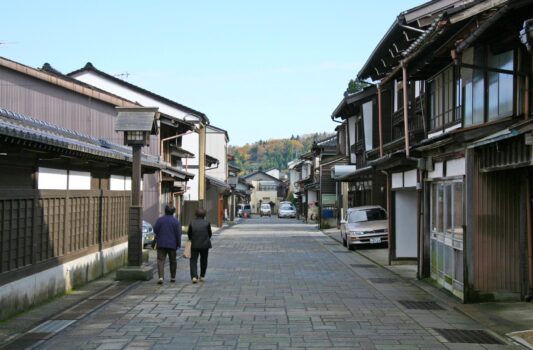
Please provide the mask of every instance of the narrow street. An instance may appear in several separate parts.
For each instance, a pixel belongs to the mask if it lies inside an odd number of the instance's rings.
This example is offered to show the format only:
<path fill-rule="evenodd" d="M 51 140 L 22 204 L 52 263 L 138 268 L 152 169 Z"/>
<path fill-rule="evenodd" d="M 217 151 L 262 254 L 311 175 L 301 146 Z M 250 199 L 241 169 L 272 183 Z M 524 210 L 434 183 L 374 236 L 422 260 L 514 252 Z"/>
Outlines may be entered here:
<path fill-rule="evenodd" d="M 389 271 L 375 265 L 357 253 L 350 252 L 311 225 L 306 225 L 292 219 L 263 218 L 255 217 L 224 231 L 214 239 L 205 283 L 190 284 L 187 259 L 179 259 L 177 283 L 169 283 L 168 269 L 164 286 L 158 286 L 154 280 L 140 283 L 90 315 L 73 323 L 55 336 L 40 344 L 37 349 L 288 349 L 295 348 L 334 349 L 478 349 L 515 348 L 511 345 L 497 345 L 453 343 L 438 333 L 438 329 L 479 330 L 483 328 L 456 311 L 434 302 L 429 294 L 397 277 Z M 478 336 L 490 333 L 479 332 Z"/>

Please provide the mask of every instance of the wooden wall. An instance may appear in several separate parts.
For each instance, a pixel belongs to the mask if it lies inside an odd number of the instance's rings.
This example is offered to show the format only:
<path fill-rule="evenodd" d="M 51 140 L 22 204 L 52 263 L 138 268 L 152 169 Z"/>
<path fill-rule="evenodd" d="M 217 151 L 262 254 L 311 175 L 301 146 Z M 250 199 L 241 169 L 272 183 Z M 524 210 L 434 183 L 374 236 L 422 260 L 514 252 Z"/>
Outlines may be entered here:
<path fill-rule="evenodd" d="M 77 258 L 83 255 L 127 241 L 128 209 L 131 201 L 130 192 L 100 190 L 78 191 L 34 190 L 35 189 L 19 190 L 0 189 L 0 286 L 9 282 Z"/>

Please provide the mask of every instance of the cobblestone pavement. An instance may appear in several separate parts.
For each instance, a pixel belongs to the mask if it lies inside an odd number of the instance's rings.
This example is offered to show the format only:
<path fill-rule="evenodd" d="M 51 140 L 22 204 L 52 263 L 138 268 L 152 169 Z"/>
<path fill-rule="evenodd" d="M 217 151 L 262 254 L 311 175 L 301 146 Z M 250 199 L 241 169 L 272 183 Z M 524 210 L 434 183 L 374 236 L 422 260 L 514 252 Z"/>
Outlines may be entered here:
<path fill-rule="evenodd" d="M 434 304 L 429 294 L 368 261 L 361 255 L 348 251 L 312 226 L 289 220 L 260 218 L 247 220 L 243 223 L 226 230 L 214 240 L 210 255 L 206 281 L 191 285 L 188 269 L 188 260 L 179 259 L 177 283 L 169 283 L 167 274 L 165 284 L 157 286 L 156 279 L 141 283 L 85 318 L 74 323 L 38 347 L 44 349 L 334 349 L 516 349 L 515 345 L 500 345 L 455 343 L 439 334 L 438 329 L 483 330 L 474 321 L 444 305 Z M 405 301 L 426 301 L 413 310 Z M 431 306 L 435 310 L 420 310 L 421 305 Z"/>

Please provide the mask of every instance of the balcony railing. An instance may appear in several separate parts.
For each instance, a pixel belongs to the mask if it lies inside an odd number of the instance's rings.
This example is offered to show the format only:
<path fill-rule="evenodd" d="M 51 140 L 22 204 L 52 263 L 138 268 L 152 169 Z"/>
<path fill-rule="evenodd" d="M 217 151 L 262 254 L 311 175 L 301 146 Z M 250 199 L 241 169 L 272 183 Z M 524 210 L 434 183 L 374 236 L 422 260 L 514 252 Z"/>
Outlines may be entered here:
<path fill-rule="evenodd" d="M 411 139 L 414 137 L 418 138 L 418 135 L 422 135 L 425 131 L 424 110 L 424 102 L 423 104 L 424 99 L 423 95 L 416 98 L 414 105 L 409 105 L 408 116 L 408 131 Z M 393 140 L 399 139 L 404 136 L 404 108 L 402 107 L 392 114 L 392 132 Z"/>

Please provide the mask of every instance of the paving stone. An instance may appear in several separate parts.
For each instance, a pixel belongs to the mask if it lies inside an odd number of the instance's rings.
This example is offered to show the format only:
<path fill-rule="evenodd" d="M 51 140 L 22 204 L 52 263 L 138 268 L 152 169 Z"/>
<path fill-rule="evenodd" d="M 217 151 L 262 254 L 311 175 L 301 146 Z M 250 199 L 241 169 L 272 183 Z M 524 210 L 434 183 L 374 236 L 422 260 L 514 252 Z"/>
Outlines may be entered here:
<path fill-rule="evenodd" d="M 480 329 L 479 325 L 454 310 L 427 311 L 404 309 L 397 300 L 432 301 L 430 295 L 381 268 L 354 268 L 350 265 L 371 264 L 358 254 L 331 254 L 331 249 L 340 249 L 324 243 L 331 242 L 311 225 L 296 224 L 292 225 L 259 224 L 251 218 L 245 223 L 226 230 L 213 241 L 206 281 L 194 285 L 189 282 L 188 260 L 179 259 L 176 283 L 157 285 L 154 280 L 141 283 L 39 346 L 39 349 L 123 349 L 273 349 L 463 349 L 460 344 L 450 344 L 430 329 L 439 328 Z M 395 279 L 394 283 L 368 283 L 369 277 L 379 282 Z M 481 345 L 475 344 L 467 349 L 489 349 Z M 513 345 L 504 345 L 496 349 L 513 349 Z"/>

